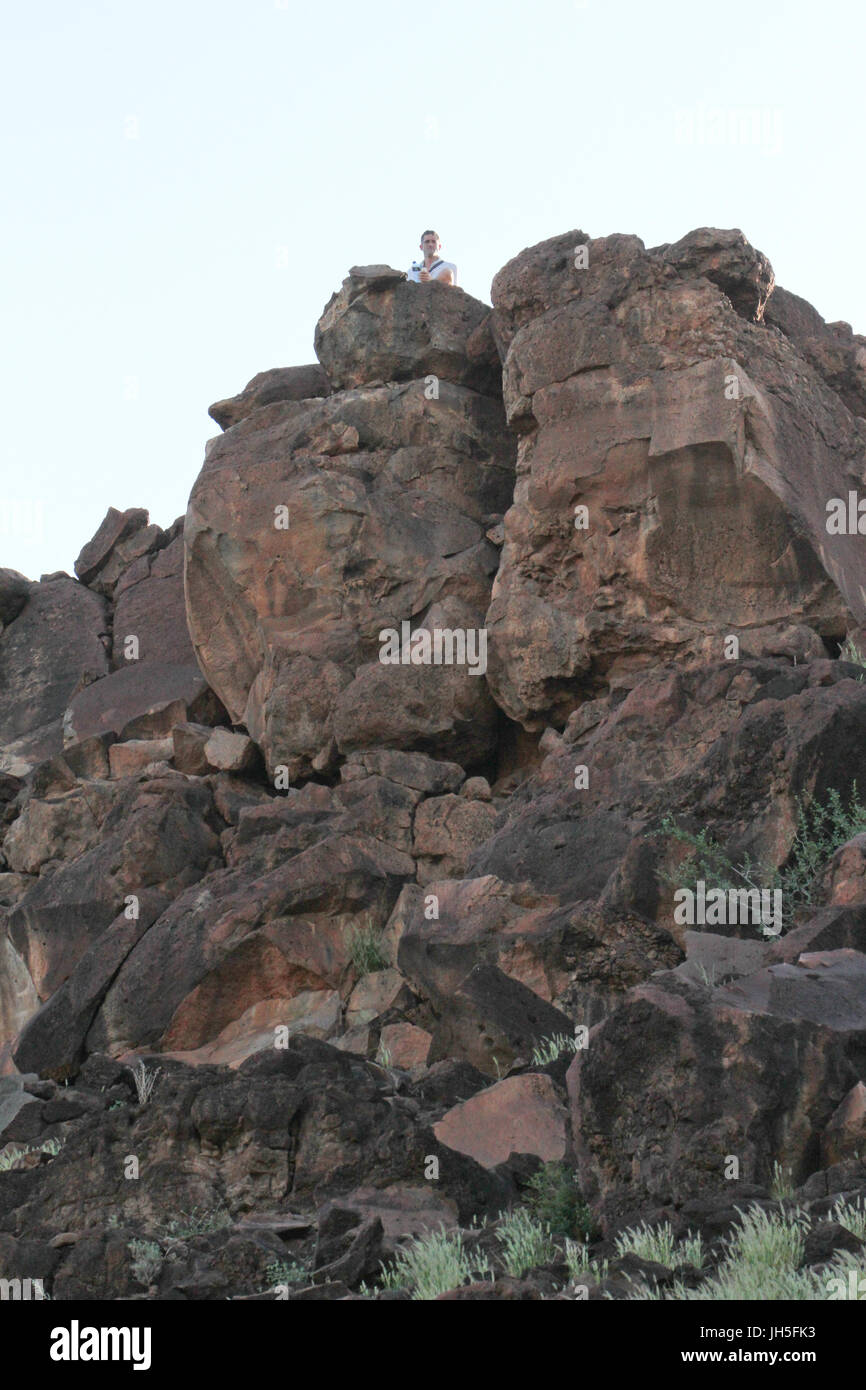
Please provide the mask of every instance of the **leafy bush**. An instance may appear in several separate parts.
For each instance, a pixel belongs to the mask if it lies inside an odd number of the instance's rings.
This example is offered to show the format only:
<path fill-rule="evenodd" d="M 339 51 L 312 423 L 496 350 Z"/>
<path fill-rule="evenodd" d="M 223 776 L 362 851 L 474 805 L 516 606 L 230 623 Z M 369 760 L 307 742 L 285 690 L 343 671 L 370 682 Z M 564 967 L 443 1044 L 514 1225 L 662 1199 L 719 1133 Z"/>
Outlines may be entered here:
<path fill-rule="evenodd" d="M 265 1273 L 270 1288 L 295 1284 L 303 1284 L 309 1281 L 309 1272 L 302 1262 L 295 1260 L 277 1260 L 267 1265 Z"/>
<path fill-rule="evenodd" d="M 662 871 L 659 877 L 678 888 L 702 879 L 710 888 L 733 889 L 780 889 L 782 893 L 782 918 L 784 929 L 789 929 L 800 909 L 812 904 L 820 877 L 833 854 L 855 835 L 866 829 L 866 806 L 860 801 L 854 780 L 846 809 L 839 791 L 830 788 L 825 802 L 797 797 L 797 827 L 786 865 L 780 869 L 754 864 L 747 855 L 740 865 L 735 865 L 722 847 L 706 829 L 694 834 L 678 826 L 672 816 L 666 815 L 654 835 L 666 835 L 689 846 L 691 854 L 674 873 Z"/>
<path fill-rule="evenodd" d="M 551 1162 L 543 1165 L 529 1181 L 526 1204 L 534 1216 L 554 1235 L 576 1238 L 586 1241 L 594 1234 L 594 1225 L 590 1211 L 583 1199 L 575 1172 L 560 1162 Z"/>

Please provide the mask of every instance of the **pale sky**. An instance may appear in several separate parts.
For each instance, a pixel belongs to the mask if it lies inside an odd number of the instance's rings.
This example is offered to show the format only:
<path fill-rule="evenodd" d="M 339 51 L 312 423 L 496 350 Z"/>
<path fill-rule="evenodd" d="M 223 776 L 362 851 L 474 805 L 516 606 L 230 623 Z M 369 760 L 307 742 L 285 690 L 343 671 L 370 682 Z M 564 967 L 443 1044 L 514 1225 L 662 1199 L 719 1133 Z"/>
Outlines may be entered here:
<path fill-rule="evenodd" d="M 3 197 L 0 219 L 3 392 L 0 563 L 29 575 L 68 569 L 109 507 L 144 506 L 163 527 L 184 511 L 209 437 L 220 432 L 205 411 L 265 368 L 312 362 L 315 320 L 351 265 L 380 262 L 408 268 L 424 227 L 436 227 L 465 290 L 487 301 L 494 272 L 525 247 L 578 226 L 591 236 L 634 232 L 649 246 L 677 239 L 697 226 L 739 227 L 771 259 L 779 283 L 810 300 L 827 320 L 843 319 L 865 334 L 863 69 L 866 11 L 851 0 L 733 0 L 709 6 L 689 0 L 533 0 L 447 0 L 426 9 L 384 0 L 351 5 L 342 0 L 46 0 L 27 5 L 4 0 L 0 33 Z"/>

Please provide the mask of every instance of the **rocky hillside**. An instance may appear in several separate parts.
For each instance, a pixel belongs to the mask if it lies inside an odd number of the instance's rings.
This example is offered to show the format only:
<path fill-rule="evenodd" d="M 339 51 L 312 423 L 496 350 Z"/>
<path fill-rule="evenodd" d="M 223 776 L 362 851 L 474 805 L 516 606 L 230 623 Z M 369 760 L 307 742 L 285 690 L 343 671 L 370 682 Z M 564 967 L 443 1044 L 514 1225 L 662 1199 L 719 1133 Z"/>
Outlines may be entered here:
<path fill-rule="evenodd" d="M 776 285 L 770 263 L 737 231 L 699 230 L 665 247 L 573 230 L 521 252 L 494 277 L 491 308 L 456 288 L 412 284 L 389 266 L 353 267 L 315 328 L 316 365 L 266 370 L 209 411 L 223 432 L 208 442 L 186 515 L 164 532 L 141 509 L 111 510 L 69 575 L 0 574 L 0 1279 L 39 1279 L 53 1299 L 624 1298 L 659 1287 L 671 1297 L 722 1297 L 741 1208 L 782 1223 L 796 1194 L 803 1223 L 787 1297 L 826 1298 L 823 1281 L 866 1245 L 866 805 L 866 563 L 857 502 L 866 492 L 866 340 Z M 758 917 L 743 895 L 764 892 L 779 911 Z M 642 1222 L 670 1235 L 672 1247 L 634 1235 Z"/>

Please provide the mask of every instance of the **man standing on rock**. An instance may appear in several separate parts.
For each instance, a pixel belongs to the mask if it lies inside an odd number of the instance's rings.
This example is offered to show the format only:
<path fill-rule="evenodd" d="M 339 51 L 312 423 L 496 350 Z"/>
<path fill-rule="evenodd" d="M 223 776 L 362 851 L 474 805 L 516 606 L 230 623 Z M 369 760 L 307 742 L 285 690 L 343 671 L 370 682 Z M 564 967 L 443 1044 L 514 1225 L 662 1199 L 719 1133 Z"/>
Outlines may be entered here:
<path fill-rule="evenodd" d="M 424 283 L 435 280 L 441 283 L 456 286 L 457 282 L 457 266 L 440 258 L 441 240 L 434 230 L 426 230 L 421 237 L 420 248 L 424 254 L 423 262 L 413 262 L 408 274 L 409 281 Z"/>

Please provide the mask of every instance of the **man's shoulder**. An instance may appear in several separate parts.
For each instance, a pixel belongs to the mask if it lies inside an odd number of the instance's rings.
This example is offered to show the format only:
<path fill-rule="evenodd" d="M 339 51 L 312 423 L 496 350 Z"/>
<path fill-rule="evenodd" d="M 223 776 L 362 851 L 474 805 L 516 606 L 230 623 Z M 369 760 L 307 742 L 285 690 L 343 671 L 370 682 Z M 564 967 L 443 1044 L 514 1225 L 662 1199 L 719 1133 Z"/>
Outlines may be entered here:
<path fill-rule="evenodd" d="M 455 263 L 446 260 L 441 262 L 436 272 L 437 276 L 445 270 L 450 270 L 456 283 L 457 271 L 457 267 Z"/>

